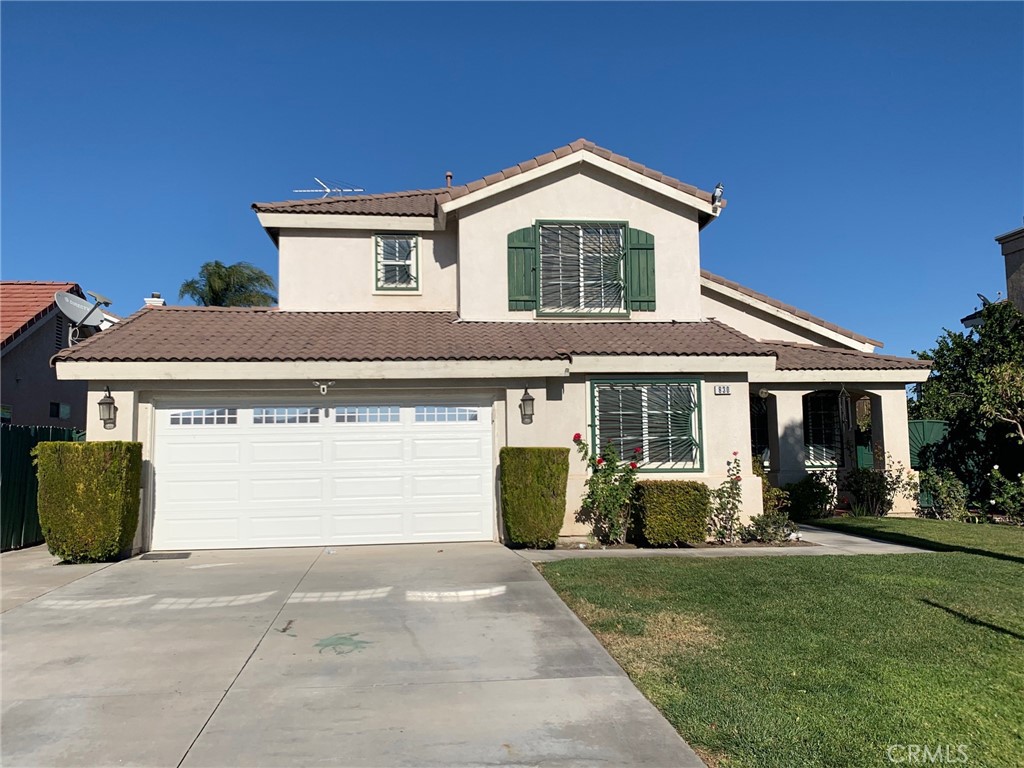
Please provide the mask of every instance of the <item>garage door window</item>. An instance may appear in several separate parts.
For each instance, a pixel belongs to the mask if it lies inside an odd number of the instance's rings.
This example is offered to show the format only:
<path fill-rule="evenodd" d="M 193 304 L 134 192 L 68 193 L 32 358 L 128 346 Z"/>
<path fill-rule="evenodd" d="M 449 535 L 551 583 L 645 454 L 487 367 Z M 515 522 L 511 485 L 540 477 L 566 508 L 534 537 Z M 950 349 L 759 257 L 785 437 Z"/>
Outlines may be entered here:
<path fill-rule="evenodd" d="M 400 419 L 400 406 L 340 406 L 335 408 L 335 422 L 340 423 L 398 423 Z"/>
<path fill-rule="evenodd" d="M 478 418 L 478 409 L 461 407 L 427 406 L 415 406 L 415 421 L 419 423 L 462 422 L 476 422 Z"/>
<path fill-rule="evenodd" d="M 284 424 L 306 424 L 319 423 L 320 419 L 319 408 L 315 407 L 255 407 L 253 411 L 253 423 L 257 425 Z"/>
<path fill-rule="evenodd" d="M 237 408 L 201 408 L 184 411 L 177 411 L 170 414 L 170 425 L 177 426 L 218 425 L 237 424 Z"/>

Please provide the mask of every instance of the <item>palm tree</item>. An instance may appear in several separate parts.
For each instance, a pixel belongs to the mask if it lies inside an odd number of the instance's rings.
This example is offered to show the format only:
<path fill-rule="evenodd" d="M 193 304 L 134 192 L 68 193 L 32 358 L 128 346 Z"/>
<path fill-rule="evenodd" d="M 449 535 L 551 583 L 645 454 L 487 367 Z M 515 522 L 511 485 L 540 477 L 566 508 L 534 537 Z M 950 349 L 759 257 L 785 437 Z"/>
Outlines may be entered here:
<path fill-rule="evenodd" d="M 228 265 L 216 260 L 201 265 L 198 277 L 184 281 L 180 287 L 179 299 L 187 296 L 200 306 L 242 307 L 261 306 L 272 306 L 277 300 L 273 294 L 275 283 L 272 277 L 261 269 L 247 262 L 240 262 Z"/>

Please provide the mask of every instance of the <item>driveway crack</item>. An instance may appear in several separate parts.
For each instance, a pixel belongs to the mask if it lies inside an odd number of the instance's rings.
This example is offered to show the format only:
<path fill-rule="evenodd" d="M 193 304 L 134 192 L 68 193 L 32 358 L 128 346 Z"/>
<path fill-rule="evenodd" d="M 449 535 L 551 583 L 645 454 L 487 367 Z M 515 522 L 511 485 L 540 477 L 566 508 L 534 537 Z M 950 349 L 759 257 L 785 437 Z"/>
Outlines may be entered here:
<path fill-rule="evenodd" d="M 246 659 L 203 724 L 178 763 L 176 768 L 181 768 L 193 748 L 209 724 L 228 694 L 235 684 L 255 654 L 259 647 L 277 622 L 295 591 L 322 556 L 325 549 L 321 550 L 296 582 L 282 603 L 280 608 L 269 623 L 264 631 L 253 647 Z"/>

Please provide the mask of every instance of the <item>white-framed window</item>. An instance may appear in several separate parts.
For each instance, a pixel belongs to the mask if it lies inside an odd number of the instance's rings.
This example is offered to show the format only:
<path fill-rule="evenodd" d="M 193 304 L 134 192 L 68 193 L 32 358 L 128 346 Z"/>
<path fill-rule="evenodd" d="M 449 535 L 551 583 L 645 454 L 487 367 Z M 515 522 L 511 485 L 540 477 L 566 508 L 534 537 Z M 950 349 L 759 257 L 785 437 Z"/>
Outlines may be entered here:
<path fill-rule="evenodd" d="M 699 385 L 696 381 L 638 382 L 607 381 L 593 383 L 595 450 L 611 444 L 623 461 L 636 461 L 642 469 L 655 470 L 700 471 L 702 464 Z"/>
<path fill-rule="evenodd" d="M 376 406 L 335 406 L 335 423 L 398 423 L 400 419 L 400 407 L 391 405 L 387 406 L 374 405 Z"/>
<path fill-rule="evenodd" d="M 314 424 L 320 422 L 320 411 L 319 407 L 303 406 L 290 406 L 288 407 L 254 407 L 253 412 L 253 424 L 258 425 L 285 424 Z"/>
<path fill-rule="evenodd" d="M 232 425 L 237 424 L 237 408 L 200 408 L 189 410 L 171 412 L 169 419 L 170 425 L 175 426 L 222 425 Z"/>
<path fill-rule="evenodd" d="M 437 406 L 416 406 L 414 413 L 414 422 L 421 423 L 457 422 L 478 422 L 478 409 L 471 407 Z"/>
<path fill-rule="evenodd" d="M 539 292 L 541 313 L 625 313 L 624 268 L 625 242 L 625 225 L 618 223 L 540 223 L 538 227 L 539 235 Z"/>
<path fill-rule="evenodd" d="M 419 290 L 418 274 L 418 237 L 413 234 L 388 234 L 375 234 L 376 289 L 380 291 L 400 291 Z"/>

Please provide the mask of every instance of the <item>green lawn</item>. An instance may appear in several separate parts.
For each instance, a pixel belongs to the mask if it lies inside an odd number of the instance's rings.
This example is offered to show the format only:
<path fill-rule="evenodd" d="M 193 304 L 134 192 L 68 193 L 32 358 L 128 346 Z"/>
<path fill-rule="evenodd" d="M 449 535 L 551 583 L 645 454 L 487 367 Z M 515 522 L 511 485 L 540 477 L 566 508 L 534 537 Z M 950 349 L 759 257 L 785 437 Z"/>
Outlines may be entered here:
<path fill-rule="evenodd" d="M 723 766 L 889 766 L 888 745 L 951 746 L 950 758 L 958 758 L 957 745 L 965 745 L 969 766 L 1024 766 L 1024 529 L 917 520 L 859 520 L 843 521 L 872 537 L 898 537 L 907 543 L 954 550 L 916 555 L 693 559 L 685 558 L 569 560 L 543 565 L 544 576 L 596 634 L 642 690 L 707 762 Z M 905 760 L 907 752 L 896 748 L 892 756 Z"/>

